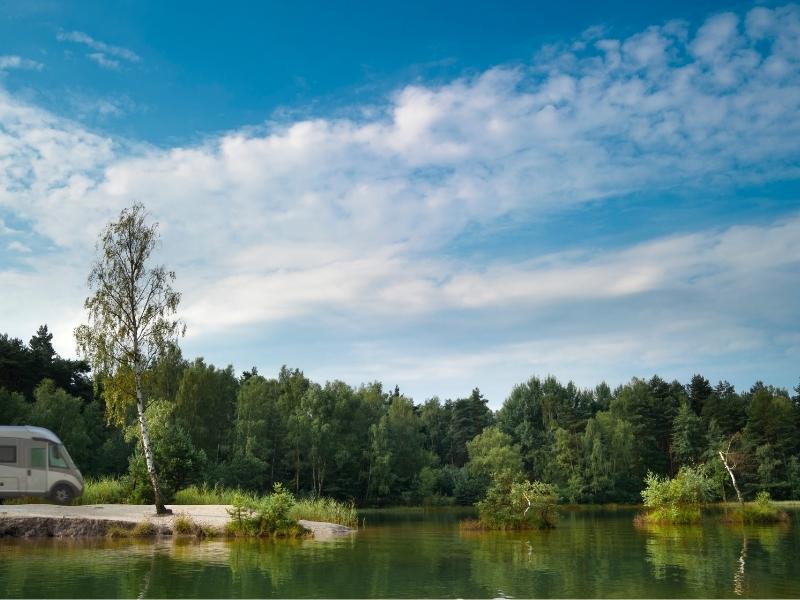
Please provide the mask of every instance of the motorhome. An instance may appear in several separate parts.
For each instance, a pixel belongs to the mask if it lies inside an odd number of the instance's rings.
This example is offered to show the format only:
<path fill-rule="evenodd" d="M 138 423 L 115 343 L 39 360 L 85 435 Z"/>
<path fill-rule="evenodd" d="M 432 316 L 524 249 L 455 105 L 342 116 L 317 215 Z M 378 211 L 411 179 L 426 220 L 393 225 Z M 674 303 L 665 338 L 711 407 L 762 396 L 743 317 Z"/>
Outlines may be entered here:
<path fill-rule="evenodd" d="M 46 497 L 59 504 L 67 504 L 83 493 L 84 485 L 83 476 L 75 465 L 61 440 L 52 432 L 45 428 L 30 426 L 0 426 L 0 499 L 31 496 Z"/>

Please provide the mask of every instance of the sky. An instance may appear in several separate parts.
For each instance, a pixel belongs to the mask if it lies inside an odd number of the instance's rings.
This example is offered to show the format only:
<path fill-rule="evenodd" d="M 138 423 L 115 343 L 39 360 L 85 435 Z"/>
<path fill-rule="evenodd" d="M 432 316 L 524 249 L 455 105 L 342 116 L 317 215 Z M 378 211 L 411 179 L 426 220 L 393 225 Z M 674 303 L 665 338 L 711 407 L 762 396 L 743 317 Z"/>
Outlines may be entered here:
<path fill-rule="evenodd" d="M 46 322 L 61 356 L 75 356 L 73 329 L 85 319 L 86 280 L 101 228 L 134 202 L 143 202 L 163 238 L 154 260 L 176 271 L 187 335 L 181 342 L 185 356 L 273 375 L 283 365 L 300 368 L 315 381 L 381 382 L 418 400 L 463 397 L 477 386 L 497 409 L 516 383 L 547 374 L 586 387 L 655 375 L 687 382 L 695 372 L 747 389 L 757 380 L 788 388 L 798 385 L 800 366 L 800 5 L 777 3 L 586 2 L 214 3 L 0 1 L 0 331 L 26 340 Z"/>

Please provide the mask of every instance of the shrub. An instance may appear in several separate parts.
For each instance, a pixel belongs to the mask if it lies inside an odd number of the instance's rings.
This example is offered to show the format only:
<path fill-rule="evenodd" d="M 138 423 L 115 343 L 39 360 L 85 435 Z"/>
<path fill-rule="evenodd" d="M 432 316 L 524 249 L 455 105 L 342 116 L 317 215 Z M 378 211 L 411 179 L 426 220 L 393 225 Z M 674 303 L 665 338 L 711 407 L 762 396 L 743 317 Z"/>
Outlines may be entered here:
<path fill-rule="evenodd" d="M 709 494 L 710 483 L 702 469 L 691 467 L 682 467 L 674 479 L 658 476 L 649 471 L 645 479 L 646 487 L 641 493 L 647 512 L 636 519 L 637 523 L 689 524 L 698 522 L 701 517 L 701 508 Z"/>
<path fill-rule="evenodd" d="M 535 527 L 546 529 L 554 527 L 557 521 L 556 502 L 556 492 L 554 486 L 538 481 L 529 481 L 515 482 L 511 473 L 507 472 L 495 477 L 493 484 L 489 487 L 485 499 L 476 504 L 482 526 L 487 529 L 526 529 Z"/>
<path fill-rule="evenodd" d="M 258 499 L 242 494 L 238 495 L 234 500 L 228 512 L 232 520 L 226 525 L 225 530 L 228 535 L 245 536 L 260 536 L 297 537 L 306 531 L 289 515 L 295 504 L 294 496 L 280 484 L 276 483 L 271 494 Z"/>

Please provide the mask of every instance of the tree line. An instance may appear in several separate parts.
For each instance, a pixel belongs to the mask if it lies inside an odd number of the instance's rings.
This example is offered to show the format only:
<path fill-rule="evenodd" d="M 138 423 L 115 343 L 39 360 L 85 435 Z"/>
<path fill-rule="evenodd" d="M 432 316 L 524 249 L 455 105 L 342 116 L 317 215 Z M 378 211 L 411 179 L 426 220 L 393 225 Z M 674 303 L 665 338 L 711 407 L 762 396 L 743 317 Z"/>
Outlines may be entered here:
<path fill-rule="evenodd" d="M 142 386 L 154 457 L 165 499 L 190 484 L 222 485 L 266 493 L 277 481 L 299 495 L 323 495 L 356 501 L 360 505 L 473 503 L 485 497 L 493 473 L 509 471 L 554 485 L 560 500 L 579 503 L 638 502 L 646 473 L 674 476 L 682 466 L 705 466 L 719 498 L 735 497 L 718 452 L 734 443 L 737 454 L 736 477 L 746 498 L 766 489 L 776 499 L 800 498 L 800 385 L 791 392 L 759 382 L 741 393 L 725 380 L 714 385 L 699 374 L 687 382 L 635 378 L 613 390 L 603 382 L 591 390 L 537 376 L 515 386 L 498 411 L 492 411 L 478 388 L 464 398 L 441 400 L 435 397 L 420 403 L 377 382 L 354 387 L 340 381 L 313 382 L 299 370 L 283 367 L 275 377 L 264 377 L 255 368 L 237 375 L 232 367 L 219 368 L 199 358 L 187 361 L 175 343 L 142 376 Z M 60 435 L 85 476 L 124 476 L 138 500 L 152 502 L 146 462 L 137 433 L 137 413 L 129 403 L 116 414 L 110 413 L 102 378 L 92 377 L 87 362 L 60 358 L 52 347 L 52 334 L 43 325 L 28 342 L 0 334 L 0 423 L 40 425 Z"/>

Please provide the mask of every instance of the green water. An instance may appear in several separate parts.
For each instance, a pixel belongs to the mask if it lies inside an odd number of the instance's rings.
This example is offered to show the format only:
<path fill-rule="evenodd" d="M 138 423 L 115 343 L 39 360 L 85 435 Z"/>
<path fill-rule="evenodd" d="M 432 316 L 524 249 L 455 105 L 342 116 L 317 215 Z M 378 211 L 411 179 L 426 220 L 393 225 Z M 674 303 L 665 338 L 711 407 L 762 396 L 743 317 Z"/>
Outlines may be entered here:
<path fill-rule="evenodd" d="M 163 542 L 41 540 L 0 540 L 0 597 L 495 597 L 502 596 L 525 597 L 800 597 L 800 538 L 797 525 L 758 527 L 730 527 L 709 522 L 701 526 L 642 531 L 633 527 L 631 511 L 580 510 L 563 514 L 558 530 L 517 534 L 460 534 L 456 523 L 464 514 L 451 511 L 415 512 L 375 512 L 367 514 L 367 526 L 351 537 L 332 541 L 270 542 L 245 541 Z M 794 524 L 800 523 L 800 510 L 790 512 Z"/>

